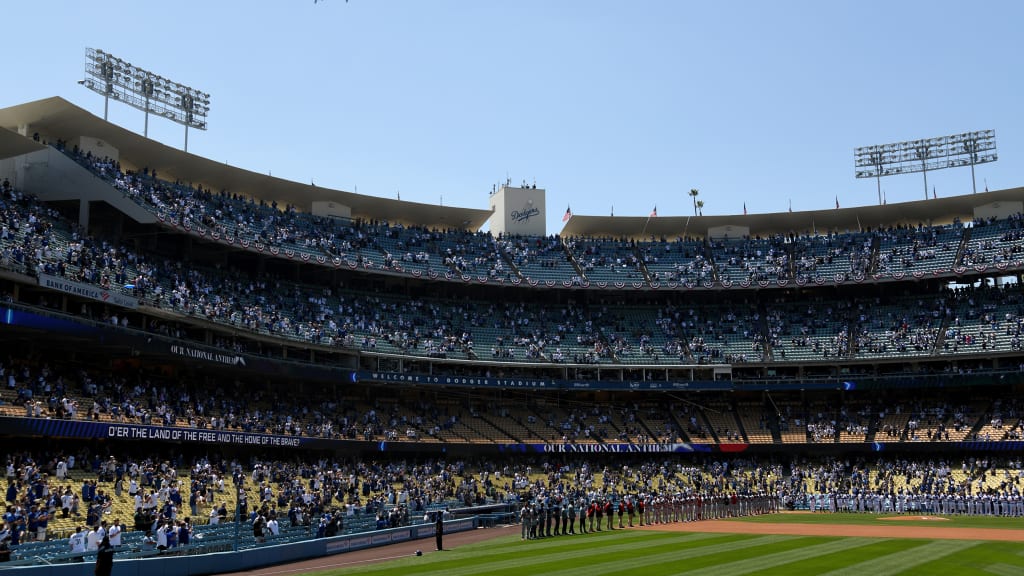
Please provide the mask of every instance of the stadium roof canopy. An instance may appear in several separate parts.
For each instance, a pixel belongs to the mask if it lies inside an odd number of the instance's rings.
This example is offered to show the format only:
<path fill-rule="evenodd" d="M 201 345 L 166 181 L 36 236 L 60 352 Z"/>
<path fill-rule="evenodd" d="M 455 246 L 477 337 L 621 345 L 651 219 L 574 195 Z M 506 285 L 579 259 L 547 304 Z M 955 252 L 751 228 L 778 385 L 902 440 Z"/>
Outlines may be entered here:
<path fill-rule="evenodd" d="M 269 176 L 197 156 L 152 140 L 109 122 L 59 97 L 53 97 L 6 108 L 0 112 L 0 143 L 0 158 L 7 158 L 42 149 L 29 135 L 38 131 L 45 140 L 63 139 L 74 144 L 76 137 L 99 138 L 119 150 L 121 164 L 127 168 L 140 169 L 147 166 L 157 170 L 161 177 L 201 185 L 214 191 L 226 190 L 270 202 L 289 203 L 309 212 L 314 201 L 336 202 L 349 207 L 354 218 L 421 225 L 429 228 L 479 230 L 492 215 L 491 210 L 453 207 L 396 200 L 325 188 Z M 701 237 L 716 229 L 719 235 L 729 227 L 739 235 L 764 236 L 775 234 L 845 232 L 899 225 L 944 224 L 957 219 L 966 222 L 973 219 L 977 207 L 1007 201 L 1021 202 L 1024 198 L 1024 187 L 982 193 L 908 202 L 811 211 L 764 213 L 744 215 L 674 216 L 599 216 L 573 215 L 560 232 L 564 236 L 635 238 L 695 236 Z"/>
<path fill-rule="evenodd" d="M 1019 203 L 1024 200 L 1024 187 L 918 201 L 811 211 L 764 213 L 744 215 L 676 216 L 597 216 L 573 215 L 563 228 L 561 236 L 577 236 L 647 239 L 653 237 L 671 239 L 688 236 L 703 237 L 714 229 L 722 230 L 728 227 L 738 230 L 749 230 L 749 236 L 767 236 L 775 234 L 849 232 L 890 227 L 900 225 L 947 224 L 958 218 L 962 223 L 974 220 L 976 207 L 1012 201 Z"/>
<path fill-rule="evenodd" d="M 335 202 L 349 207 L 353 218 L 414 224 L 441 229 L 445 228 L 479 230 L 492 215 L 491 210 L 452 207 L 388 199 L 299 183 L 239 168 L 188 153 L 147 138 L 109 122 L 59 97 L 53 97 L 0 109 L 0 126 L 9 130 L 0 132 L 0 157 L 8 157 L 42 149 L 30 136 L 37 131 L 47 140 L 61 139 L 74 143 L 79 136 L 98 138 L 118 149 L 122 166 L 137 169 L 148 167 L 156 170 L 161 178 L 197 184 L 216 192 L 224 190 L 262 200 L 295 205 L 304 211 L 309 211 L 314 201 Z M 26 136 L 17 133 L 20 127 L 25 127 Z"/>

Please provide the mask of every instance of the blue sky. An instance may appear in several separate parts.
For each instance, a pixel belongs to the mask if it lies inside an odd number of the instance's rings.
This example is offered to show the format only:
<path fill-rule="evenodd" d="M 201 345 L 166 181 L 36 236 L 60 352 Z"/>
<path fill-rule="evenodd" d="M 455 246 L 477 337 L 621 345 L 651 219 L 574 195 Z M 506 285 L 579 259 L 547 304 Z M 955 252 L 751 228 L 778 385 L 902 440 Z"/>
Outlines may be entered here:
<path fill-rule="evenodd" d="M 994 128 L 1001 160 L 978 168 L 978 186 L 999 189 L 1024 185 L 1019 165 L 1024 154 L 1019 28 L 1024 19 L 1024 3 L 1007 1 L 742 1 L 720 2 L 568 0 L 318 0 L 168 2 L 39 0 L 5 5 L 7 59 L 0 107 L 57 95 L 102 116 L 103 98 L 82 87 L 85 47 L 98 48 L 171 79 L 212 94 L 208 132 L 190 132 L 189 152 L 258 172 L 376 196 L 485 209 L 491 186 L 508 178 L 546 187 L 548 232 L 557 232 L 567 204 L 575 214 L 645 216 L 656 206 L 661 216 L 693 214 L 689 189 L 699 188 L 705 214 L 782 211 L 819 209 L 877 203 L 875 181 L 854 179 L 854 147 Z M 941 197 L 971 192 L 969 168 L 929 173 L 928 183 Z M 924 198 L 920 173 L 882 179 L 888 203 Z M 141 134 L 143 113 L 112 102 L 109 119 Z M 149 136 L 180 148 L 184 128 L 153 119 Z"/>

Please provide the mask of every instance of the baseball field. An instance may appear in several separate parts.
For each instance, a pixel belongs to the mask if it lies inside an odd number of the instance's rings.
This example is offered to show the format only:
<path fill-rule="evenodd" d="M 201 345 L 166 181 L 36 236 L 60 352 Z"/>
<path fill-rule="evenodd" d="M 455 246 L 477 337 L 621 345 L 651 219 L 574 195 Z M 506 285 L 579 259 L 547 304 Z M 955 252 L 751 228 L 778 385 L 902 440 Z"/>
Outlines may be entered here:
<path fill-rule="evenodd" d="M 1024 575 L 1024 518 L 913 516 L 882 516 L 867 514 L 775 514 L 751 518 L 658 525 L 526 541 L 520 539 L 518 528 L 476 530 L 474 541 L 447 539 L 443 552 L 434 552 L 432 540 L 409 543 L 403 548 L 378 549 L 378 559 L 346 561 L 345 555 L 330 558 L 332 568 L 317 571 L 316 566 L 270 568 L 263 574 L 315 574 L 322 576 L 357 574 L 417 576 L 526 575 L 565 576 L 594 576 L 618 574 L 636 576 L 681 574 L 721 576 L 736 575 L 856 575 L 860 576 L 911 575 Z M 411 546 L 425 549 L 422 557 L 410 552 Z"/>

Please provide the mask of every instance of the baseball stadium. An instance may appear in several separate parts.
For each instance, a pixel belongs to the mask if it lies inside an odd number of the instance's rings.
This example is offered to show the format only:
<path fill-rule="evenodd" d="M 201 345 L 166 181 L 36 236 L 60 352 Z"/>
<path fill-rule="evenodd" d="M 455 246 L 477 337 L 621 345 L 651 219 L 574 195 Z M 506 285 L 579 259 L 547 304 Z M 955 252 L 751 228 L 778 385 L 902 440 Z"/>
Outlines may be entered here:
<path fill-rule="evenodd" d="M 655 1 L 622 7 L 609 3 L 316 2 L 164 5 L 112 1 L 106 9 L 57 2 L 44 33 L 32 29 L 43 8 L 11 5 L 13 59 L 0 117 L 0 454 L 5 471 L 0 573 L 21 576 L 404 575 L 1007 575 L 1024 573 L 1024 191 L 1012 169 L 1020 155 L 1013 78 L 970 84 L 954 107 L 929 72 L 994 69 L 980 53 L 1006 54 L 1011 7 L 980 5 L 957 17 L 956 31 L 991 25 L 983 45 L 959 39 L 939 57 L 911 43 L 921 30 L 950 30 L 951 12 L 885 6 L 902 26 L 873 20 L 870 35 L 852 3 L 726 7 Z M 64 63 L 44 63 L 88 35 L 211 83 L 220 124 L 210 135 L 211 95 L 88 46 L 78 101 L 59 92 Z M 945 135 L 855 148 L 850 139 L 920 128 Z M 922 67 L 901 65 L 901 85 L 879 53 L 922 54 Z M 501 161 L 524 174 L 469 186 Z M 863 199 L 829 179 L 838 171 L 862 180 Z M 309 164 L 333 176 L 295 177 Z M 910 200 L 898 183 L 920 180 Z"/>
<path fill-rule="evenodd" d="M 32 574 L 80 574 L 91 568 L 97 541 L 117 526 L 116 573 L 213 574 L 271 567 L 269 572 L 494 573 L 817 573 L 1016 573 L 1024 564 L 1020 518 L 1024 295 L 1018 282 L 1024 265 L 1024 190 L 1008 189 L 912 202 L 811 212 L 642 218 L 569 215 L 558 234 L 517 230 L 538 223 L 522 214 L 545 209 L 544 189 L 506 185 L 491 196 L 492 210 L 418 205 L 285 181 L 193 156 L 116 126 L 58 97 L 0 109 L 4 181 L 2 247 L 3 382 L 0 429 L 6 440 L 5 568 Z M 451 554 L 434 554 L 435 519 L 441 518 Z"/>

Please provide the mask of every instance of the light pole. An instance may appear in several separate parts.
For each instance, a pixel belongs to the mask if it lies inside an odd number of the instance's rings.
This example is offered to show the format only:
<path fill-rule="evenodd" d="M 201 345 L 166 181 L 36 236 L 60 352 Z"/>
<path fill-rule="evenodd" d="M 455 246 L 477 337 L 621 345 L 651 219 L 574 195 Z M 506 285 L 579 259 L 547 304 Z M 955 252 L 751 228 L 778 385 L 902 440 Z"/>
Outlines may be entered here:
<path fill-rule="evenodd" d="M 144 136 L 148 138 L 148 123 L 150 103 L 150 99 L 153 95 L 154 91 L 154 85 L 152 79 L 147 76 L 140 75 L 138 77 L 143 78 L 139 81 L 141 84 L 142 92 L 145 97 L 145 117 Z"/>
<path fill-rule="evenodd" d="M 923 173 L 924 183 L 924 199 L 928 200 L 927 179 L 927 160 L 931 150 L 930 146 L 922 141 L 922 143 L 914 147 L 914 153 L 921 163 L 921 172 Z"/>
<path fill-rule="evenodd" d="M 872 152 L 870 155 L 871 163 L 876 169 L 876 180 L 879 206 L 883 204 L 882 194 L 880 185 L 881 167 L 883 163 L 882 159 L 883 157 L 881 152 Z"/>
<path fill-rule="evenodd" d="M 972 174 L 972 187 L 976 193 L 975 165 L 997 161 L 997 157 L 994 130 L 983 130 L 940 137 L 855 148 L 855 178 L 875 178 L 879 194 L 879 204 L 883 202 L 880 184 L 880 177 L 918 172 L 924 173 L 925 199 L 928 199 L 927 180 L 927 171 L 932 170 L 970 165 Z"/>
<path fill-rule="evenodd" d="M 978 162 L 978 152 L 983 150 L 978 138 L 973 135 L 965 140 L 963 144 L 964 152 L 967 153 L 971 168 L 972 184 L 973 193 L 977 193 L 975 174 L 975 166 Z"/>
<path fill-rule="evenodd" d="M 148 121 L 150 112 L 185 126 L 185 150 L 187 151 L 189 127 L 206 131 L 210 99 L 209 94 L 169 80 L 149 71 L 137 67 L 99 49 L 86 48 L 85 78 L 78 83 L 104 96 L 104 120 L 108 120 L 108 107 L 111 97 L 144 112 L 144 136 L 148 137 Z"/>

